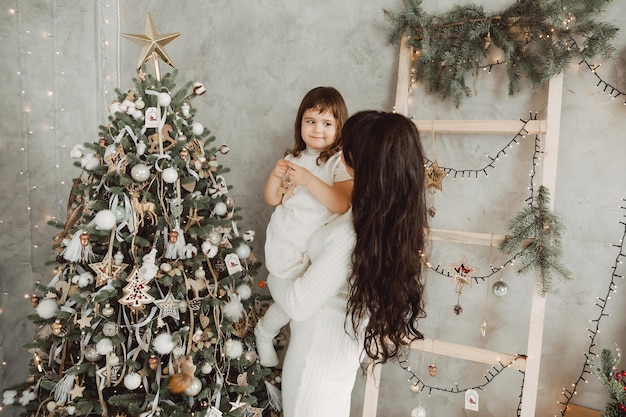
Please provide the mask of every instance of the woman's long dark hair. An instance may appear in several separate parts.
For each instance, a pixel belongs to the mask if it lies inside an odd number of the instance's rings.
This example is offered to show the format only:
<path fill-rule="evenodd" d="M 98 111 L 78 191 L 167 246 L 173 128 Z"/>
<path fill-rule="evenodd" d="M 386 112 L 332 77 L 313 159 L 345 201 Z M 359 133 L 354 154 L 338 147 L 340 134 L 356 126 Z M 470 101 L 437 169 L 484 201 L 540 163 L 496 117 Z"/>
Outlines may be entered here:
<path fill-rule="evenodd" d="M 294 147 L 286 152 L 285 155 L 291 154 L 297 158 L 306 147 L 306 144 L 303 139 L 301 133 L 303 115 L 305 111 L 311 109 L 319 111 L 321 113 L 327 111 L 332 113 L 336 121 L 336 136 L 334 141 L 329 148 L 322 151 L 319 156 L 317 161 L 318 165 L 322 162 L 326 161 L 334 154 L 341 150 L 341 134 L 343 126 L 348 116 L 348 112 L 347 107 L 343 98 L 339 91 L 333 87 L 315 87 L 306 93 L 301 102 L 295 119 L 294 128 Z"/>
<path fill-rule="evenodd" d="M 347 314 L 355 331 L 367 320 L 364 349 L 368 356 L 377 362 L 382 363 L 399 355 L 399 348 L 409 340 L 422 339 L 424 335 L 417 329 L 417 319 L 425 317 L 424 304 L 424 282 L 421 257 L 424 252 L 427 230 L 427 220 L 425 194 L 425 173 L 423 153 L 417 128 L 408 118 L 399 114 L 374 111 L 362 111 L 347 119 L 342 135 L 344 157 L 346 164 L 354 170 L 354 186 L 352 198 L 352 209 L 356 241 L 352 262 L 353 268 L 351 276 Z"/>

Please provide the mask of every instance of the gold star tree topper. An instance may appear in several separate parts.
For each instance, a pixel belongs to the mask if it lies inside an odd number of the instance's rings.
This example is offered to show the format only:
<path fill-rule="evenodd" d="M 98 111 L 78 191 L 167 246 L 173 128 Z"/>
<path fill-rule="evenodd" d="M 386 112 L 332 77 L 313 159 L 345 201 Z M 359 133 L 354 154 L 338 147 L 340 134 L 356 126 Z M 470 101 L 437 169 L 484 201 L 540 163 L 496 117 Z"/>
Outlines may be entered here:
<path fill-rule="evenodd" d="M 146 20 L 146 25 L 145 34 L 121 34 L 126 38 L 137 44 L 142 46 L 141 54 L 136 69 L 140 69 L 143 64 L 153 58 L 156 78 L 160 80 L 160 75 L 158 59 L 162 59 L 167 64 L 174 68 L 174 64 L 165 49 L 165 45 L 181 35 L 180 33 L 158 34 L 153 22 L 150 14 L 148 12 Z"/>

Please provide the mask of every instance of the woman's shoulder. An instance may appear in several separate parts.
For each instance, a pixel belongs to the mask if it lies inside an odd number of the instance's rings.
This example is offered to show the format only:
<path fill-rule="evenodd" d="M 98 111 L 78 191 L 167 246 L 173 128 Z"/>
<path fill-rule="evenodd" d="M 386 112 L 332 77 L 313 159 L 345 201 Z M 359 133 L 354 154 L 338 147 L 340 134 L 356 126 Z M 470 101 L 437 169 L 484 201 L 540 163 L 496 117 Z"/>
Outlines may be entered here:
<path fill-rule="evenodd" d="M 337 217 L 327 224 L 325 227 L 328 238 L 331 239 L 338 237 L 343 237 L 351 240 L 355 238 L 355 234 L 354 229 L 352 218 L 352 213 L 350 209 L 347 212 Z"/>

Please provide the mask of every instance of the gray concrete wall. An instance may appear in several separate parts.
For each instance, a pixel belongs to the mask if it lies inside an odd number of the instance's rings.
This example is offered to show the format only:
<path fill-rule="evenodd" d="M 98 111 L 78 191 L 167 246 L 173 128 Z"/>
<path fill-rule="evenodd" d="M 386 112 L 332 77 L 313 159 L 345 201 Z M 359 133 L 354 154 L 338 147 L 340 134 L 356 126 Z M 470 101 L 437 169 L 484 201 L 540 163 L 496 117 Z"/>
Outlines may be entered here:
<path fill-rule="evenodd" d="M 254 250 L 261 260 L 265 226 L 272 211 L 262 201 L 262 187 L 273 162 L 291 142 L 293 119 L 303 93 L 317 85 L 333 85 L 343 93 L 351 113 L 364 109 L 392 110 L 396 87 L 398 46 L 388 43 L 390 27 L 381 10 L 401 8 L 400 0 L 291 2 L 275 0 L 247 1 L 50 0 L 46 1 L 4 1 L 0 19 L 3 58 L 0 62 L 1 91 L 0 146 L 0 316 L 0 389 L 24 378 L 27 355 L 19 347 L 36 335 L 25 316 L 32 312 L 27 296 L 35 281 L 48 281 L 52 276 L 50 241 L 56 231 L 45 223 L 52 217 L 64 217 L 69 185 L 77 172 L 68 155 L 73 144 L 97 140 L 97 126 L 106 121 L 106 104 L 114 98 L 113 87 L 130 88 L 140 47 L 119 37 L 119 33 L 144 33 L 146 13 L 151 13 L 159 33 L 181 32 L 181 36 L 166 47 L 179 71 L 179 81 L 202 81 L 209 92 L 195 102 L 199 120 L 233 150 L 222 161 L 233 169 L 228 178 L 246 226 L 258 232 Z M 561 389 L 577 382 L 589 344 L 589 320 L 598 318 L 597 297 L 605 297 L 622 232 L 625 167 L 625 106 L 601 93 L 592 74 L 574 63 L 565 75 L 555 205 L 567 229 L 564 238 L 564 261 L 575 275 L 575 281 L 557 284 L 547 301 L 544 344 L 536 416 L 560 414 Z M 429 274 L 428 317 L 422 324 L 427 337 L 511 353 L 525 353 L 533 277 L 517 276 L 510 267 L 502 276 L 510 287 L 507 296 L 496 299 L 489 290 L 497 275 L 489 283 L 465 289 L 460 301 L 465 311 L 458 317 L 451 312 L 457 298 L 451 281 L 436 274 Z M 523 143 L 485 179 L 444 182 L 444 191 L 436 195 L 433 227 L 504 234 L 506 221 L 524 205 L 533 144 Z M 458 109 L 429 95 L 417 85 L 411 97 L 410 114 L 420 119 L 517 119 L 535 111 L 545 118 L 546 91 L 528 92 L 512 99 L 506 96 L 505 78 L 497 70 L 471 81 L 476 94 Z M 511 137 L 457 137 L 421 132 L 427 149 L 443 165 L 470 169 L 484 163 L 485 154 L 501 148 Z M 442 357 L 429 351 L 410 358 L 413 371 L 435 387 L 480 385 L 489 367 Z M 465 413 L 485 416 L 516 416 L 521 374 L 507 369 L 481 391 L 481 411 Z M 409 388 L 408 373 L 395 364 L 383 368 L 378 416 L 406 416 L 419 399 Z M 434 244 L 431 262 L 449 266 L 464 256 L 484 273 L 491 262 L 496 265 L 503 259 L 496 249 Z M 626 345 L 623 293 L 612 295 L 601 323 L 597 349 Z M 616 41 L 617 55 L 598 70 L 604 79 L 626 92 L 626 33 L 620 32 Z M 420 398 L 429 415 L 464 416 L 462 396 L 435 391 Z M 573 402 L 600 410 L 606 401 L 606 389 L 588 374 Z M 603 18 L 623 28 L 626 4 L 616 0 Z M 445 10 L 457 2 L 441 0 L 424 2 L 424 8 L 432 13 Z M 360 415 L 364 384 L 360 378 L 354 393 L 354 416 Z M 510 4 L 504 0 L 475 1 L 491 10 Z M 440 371 L 429 380 L 423 367 L 434 361 Z M 486 315 L 489 327 L 485 338 L 480 335 L 479 326 Z"/>

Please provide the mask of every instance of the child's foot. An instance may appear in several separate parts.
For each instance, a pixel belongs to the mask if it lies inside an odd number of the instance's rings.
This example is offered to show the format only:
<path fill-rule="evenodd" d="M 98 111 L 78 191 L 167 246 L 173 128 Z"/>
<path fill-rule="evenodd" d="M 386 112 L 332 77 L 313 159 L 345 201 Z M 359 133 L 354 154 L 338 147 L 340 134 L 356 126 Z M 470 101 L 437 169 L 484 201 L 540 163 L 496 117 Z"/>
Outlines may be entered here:
<path fill-rule="evenodd" d="M 260 329 L 258 323 L 255 328 L 254 332 L 256 339 L 256 346 L 259 357 L 260 363 L 265 367 L 275 367 L 279 362 L 273 343 L 273 337 L 265 335 L 263 331 Z"/>

